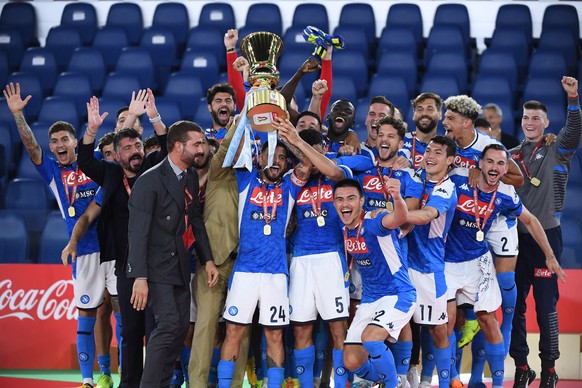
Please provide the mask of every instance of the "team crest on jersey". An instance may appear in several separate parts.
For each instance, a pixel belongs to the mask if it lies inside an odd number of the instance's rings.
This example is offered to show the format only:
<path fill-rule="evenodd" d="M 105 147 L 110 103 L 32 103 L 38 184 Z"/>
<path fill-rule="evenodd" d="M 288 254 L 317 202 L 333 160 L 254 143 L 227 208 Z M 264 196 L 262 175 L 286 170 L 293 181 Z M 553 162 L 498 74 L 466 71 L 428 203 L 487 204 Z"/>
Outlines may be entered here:
<path fill-rule="evenodd" d="M 278 187 L 275 187 L 267 192 L 267 206 L 271 207 L 274 203 L 274 199 L 276 198 L 277 206 L 283 206 L 282 189 Z M 261 187 L 254 187 L 253 191 L 249 200 L 251 204 L 263 207 L 264 197 L 263 192 Z"/>
<path fill-rule="evenodd" d="M 457 210 L 470 215 L 474 216 L 474 199 L 466 195 L 462 194 L 458 199 Z M 478 201 L 478 213 L 480 217 L 485 216 L 486 212 L 492 213 L 493 208 L 488 210 L 488 203 L 482 201 Z"/>
<path fill-rule="evenodd" d="M 456 155 L 454 161 L 454 165 L 455 167 L 459 167 L 471 169 L 477 167 L 477 166 L 479 159 L 478 155 L 472 155 L 474 156 L 468 158 L 460 155 Z"/>
<path fill-rule="evenodd" d="M 234 306 L 230 306 L 232 307 L 229 307 L 228 312 L 231 316 L 236 316 L 238 313 L 238 308 Z"/>
<path fill-rule="evenodd" d="M 313 187 L 306 187 L 302 189 L 296 202 L 296 206 L 302 205 L 311 204 L 313 196 L 317 191 L 317 186 Z M 321 202 L 333 202 L 333 190 L 331 185 L 322 185 L 317 197 Z"/>
<path fill-rule="evenodd" d="M 353 254 L 361 254 L 369 252 L 368 248 L 365 241 L 363 237 L 360 236 L 358 240 L 357 241 L 355 237 L 351 238 L 348 238 L 345 243 L 346 245 L 347 252 Z"/>

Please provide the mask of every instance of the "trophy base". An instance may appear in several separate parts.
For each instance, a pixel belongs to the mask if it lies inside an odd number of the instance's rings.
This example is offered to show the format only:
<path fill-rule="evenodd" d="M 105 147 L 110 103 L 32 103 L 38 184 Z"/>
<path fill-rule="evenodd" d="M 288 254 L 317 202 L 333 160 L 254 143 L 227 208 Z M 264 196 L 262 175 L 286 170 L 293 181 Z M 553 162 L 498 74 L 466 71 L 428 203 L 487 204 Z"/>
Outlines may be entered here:
<path fill-rule="evenodd" d="M 252 128 L 257 131 L 262 132 L 267 132 L 274 131 L 272 124 L 277 117 L 285 119 L 288 118 L 288 114 L 286 110 L 286 103 L 285 99 L 278 91 L 272 90 L 257 90 L 252 93 L 248 100 L 247 117 Z"/>

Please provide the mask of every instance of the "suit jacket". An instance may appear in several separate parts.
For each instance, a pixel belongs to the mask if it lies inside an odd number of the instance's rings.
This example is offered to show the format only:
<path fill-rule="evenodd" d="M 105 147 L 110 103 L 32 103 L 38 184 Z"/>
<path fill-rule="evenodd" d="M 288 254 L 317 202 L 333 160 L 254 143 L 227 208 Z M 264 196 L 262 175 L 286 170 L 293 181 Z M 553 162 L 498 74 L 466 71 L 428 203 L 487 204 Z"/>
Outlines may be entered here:
<path fill-rule="evenodd" d="M 101 160 L 97 160 L 94 155 L 95 143 L 83 144 L 81 140 L 79 144 L 78 157 L 78 164 L 80 169 L 95 182 L 101 186 L 103 191 L 103 199 L 100 216 L 98 220 L 97 232 L 101 253 L 101 262 L 116 260 L 116 271 L 125 271 L 126 261 L 126 254 L 122 257 L 116 257 L 115 252 L 114 238 L 121 238 L 114 235 L 111 225 L 113 218 L 113 206 L 111 206 L 113 195 L 118 188 L 123 185 L 123 169 L 118 163 Z M 166 135 L 157 136 L 161 147 L 160 151 L 149 154 L 143 162 L 140 170 L 138 176 L 142 173 L 160 162 L 167 156 L 166 139 Z"/>
<path fill-rule="evenodd" d="M 185 195 L 177 177 L 167 158 L 140 176 L 134 184 L 129 201 L 129 227 L 128 231 L 129 247 L 127 273 L 128 278 L 147 277 L 148 281 L 167 284 L 186 286 L 190 285 L 190 265 L 192 256 L 186 250 L 182 237 L 185 230 L 186 210 L 188 211 L 188 223 L 192 228 L 195 238 L 194 248 L 202 264 L 212 259 L 208 238 L 202 217 L 202 210 L 198 197 L 198 176 L 193 168 L 188 169 L 187 188 L 193 199 L 186 209 Z"/>
<path fill-rule="evenodd" d="M 209 170 L 206 192 L 206 201 L 204 207 L 204 219 L 210 242 L 215 264 L 219 265 L 223 264 L 232 252 L 237 249 L 239 241 L 238 216 L 238 185 L 234 171 L 231 167 L 221 168 L 234 133 L 234 129 L 232 127 L 223 140 L 216 154 L 213 156 Z"/>

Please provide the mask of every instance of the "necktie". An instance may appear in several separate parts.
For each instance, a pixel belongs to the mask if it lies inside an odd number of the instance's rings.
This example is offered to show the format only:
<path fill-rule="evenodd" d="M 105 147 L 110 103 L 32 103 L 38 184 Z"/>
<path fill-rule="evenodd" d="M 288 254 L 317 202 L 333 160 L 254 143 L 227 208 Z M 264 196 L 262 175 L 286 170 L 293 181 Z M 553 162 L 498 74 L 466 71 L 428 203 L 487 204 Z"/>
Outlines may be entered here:
<path fill-rule="evenodd" d="M 184 171 L 179 174 L 179 179 L 181 187 L 185 190 L 187 185 L 187 176 L 186 171 Z"/>

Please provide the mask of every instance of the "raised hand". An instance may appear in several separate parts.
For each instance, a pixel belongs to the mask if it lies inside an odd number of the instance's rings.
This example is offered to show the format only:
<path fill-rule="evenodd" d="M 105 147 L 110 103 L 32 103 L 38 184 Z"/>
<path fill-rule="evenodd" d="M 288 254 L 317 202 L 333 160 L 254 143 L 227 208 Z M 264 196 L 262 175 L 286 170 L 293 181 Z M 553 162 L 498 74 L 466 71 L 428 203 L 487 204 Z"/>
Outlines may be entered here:
<path fill-rule="evenodd" d="M 158 116 L 158 112 L 157 108 L 155 104 L 155 97 L 151 89 L 149 88 L 148 87 L 147 91 L 145 103 L 145 109 L 149 118 L 152 119 Z"/>
<path fill-rule="evenodd" d="M 578 96 L 578 80 L 572 77 L 564 76 L 561 81 L 561 83 L 568 96 L 574 97 Z"/>
<path fill-rule="evenodd" d="M 32 97 L 33 96 L 29 95 L 23 100 L 21 99 L 20 92 L 20 84 L 17 82 L 15 86 L 13 83 L 9 83 L 3 91 L 4 96 L 6 99 L 7 104 L 9 109 L 13 114 L 22 112 L 22 111 Z"/>
<path fill-rule="evenodd" d="M 95 135 L 98 129 L 103 123 L 104 119 L 108 116 L 108 112 L 104 112 L 103 114 L 100 114 L 99 109 L 99 101 L 97 97 L 93 96 L 90 100 L 86 105 L 87 106 L 88 122 L 88 130 L 92 131 Z"/>
<path fill-rule="evenodd" d="M 230 29 L 225 33 L 224 38 L 224 45 L 227 50 L 236 48 L 236 44 L 238 40 L 238 30 L 236 29 Z"/>
<path fill-rule="evenodd" d="M 308 73 L 313 72 L 318 70 L 322 67 L 321 66 L 317 60 L 312 56 L 311 56 L 303 63 L 301 67 L 301 71 L 304 73 Z"/>
<path fill-rule="evenodd" d="M 241 72 L 250 70 L 250 66 L 248 61 L 245 57 L 239 56 L 233 63 L 232 65 L 235 70 Z"/>
<path fill-rule="evenodd" d="M 132 115 L 136 117 L 140 116 L 146 112 L 146 101 L 148 98 L 148 93 L 146 89 L 140 89 L 137 94 L 133 91 L 128 111 L 128 115 Z"/>
<path fill-rule="evenodd" d="M 323 96 L 328 90 L 327 80 L 323 80 L 319 79 L 315 81 L 314 81 L 312 85 L 312 95 L 315 96 Z"/>

